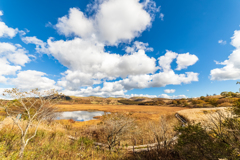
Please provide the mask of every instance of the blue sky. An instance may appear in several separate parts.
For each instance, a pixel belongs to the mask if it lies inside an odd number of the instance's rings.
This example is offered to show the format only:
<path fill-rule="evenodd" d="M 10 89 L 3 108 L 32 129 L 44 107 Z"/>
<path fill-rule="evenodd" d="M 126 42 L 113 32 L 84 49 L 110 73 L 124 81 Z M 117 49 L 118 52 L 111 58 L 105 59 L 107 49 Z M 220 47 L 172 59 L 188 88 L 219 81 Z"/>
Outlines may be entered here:
<path fill-rule="evenodd" d="M 33 1 L 27 0 L 20 1 L 16 0 L 9 0 L 0 2 L 0 87 L 2 92 L 5 88 L 17 87 L 22 90 L 29 90 L 34 88 L 45 89 L 54 88 L 65 94 L 80 96 L 128 97 L 141 95 L 153 97 L 164 97 L 173 98 L 196 97 L 208 94 L 219 94 L 223 91 L 239 91 L 236 82 L 240 77 L 240 0 L 224 0 L 186 0 L 182 1 L 164 0 L 155 1 L 151 0 L 70 0 Z"/>

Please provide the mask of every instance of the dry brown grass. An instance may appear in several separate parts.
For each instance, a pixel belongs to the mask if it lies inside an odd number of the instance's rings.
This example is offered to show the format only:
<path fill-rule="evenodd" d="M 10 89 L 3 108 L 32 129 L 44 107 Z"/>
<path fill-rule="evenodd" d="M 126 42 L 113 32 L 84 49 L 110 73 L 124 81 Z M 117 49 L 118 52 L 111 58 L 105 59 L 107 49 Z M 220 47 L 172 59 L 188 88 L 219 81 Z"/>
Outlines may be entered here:
<path fill-rule="evenodd" d="M 199 123 L 199 122 L 203 123 L 207 121 L 208 120 L 208 116 L 207 115 L 212 113 L 216 111 L 219 111 L 228 112 L 226 111 L 227 107 L 216 107 L 214 108 L 197 108 L 189 109 L 178 111 L 177 112 L 191 122 Z"/>
<path fill-rule="evenodd" d="M 178 111 L 186 109 L 187 108 L 179 107 L 159 106 L 150 106 L 130 105 L 103 105 L 85 104 L 75 104 L 71 105 L 59 105 L 57 106 L 60 112 L 67 111 L 76 111 L 93 110 L 109 112 L 115 112 L 131 114 L 135 118 L 144 120 L 145 119 L 150 119 L 154 120 L 158 119 L 161 115 L 168 115 L 173 114 Z"/>

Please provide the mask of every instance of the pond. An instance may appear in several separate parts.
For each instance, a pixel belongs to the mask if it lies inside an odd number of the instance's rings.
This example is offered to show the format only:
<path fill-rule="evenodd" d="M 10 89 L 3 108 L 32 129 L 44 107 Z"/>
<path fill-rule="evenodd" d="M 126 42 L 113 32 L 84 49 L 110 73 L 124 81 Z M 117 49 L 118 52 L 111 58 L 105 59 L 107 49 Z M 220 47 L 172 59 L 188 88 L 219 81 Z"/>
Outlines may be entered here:
<path fill-rule="evenodd" d="M 101 116 L 105 114 L 109 114 L 109 112 L 99 111 L 70 111 L 68 112 L 63 112 L 59 113 L 59 116 L 55 119 L 59 120 L 64 119 L 73 119 L 75 121 L 87 121 L 97 119 L 93 117 L 100 116 Z"/>

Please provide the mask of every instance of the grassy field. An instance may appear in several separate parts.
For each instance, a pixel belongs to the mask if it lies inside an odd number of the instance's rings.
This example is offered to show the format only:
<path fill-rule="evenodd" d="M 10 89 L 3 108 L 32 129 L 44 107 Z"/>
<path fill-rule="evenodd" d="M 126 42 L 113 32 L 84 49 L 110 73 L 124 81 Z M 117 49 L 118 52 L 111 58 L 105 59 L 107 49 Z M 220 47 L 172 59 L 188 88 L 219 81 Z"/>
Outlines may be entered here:
<path fill-rule="evenodd" d="M 24 159 L 100 159 L 138 159 L 134 155 L 124 150 L 119 150 L 119 151 L 110 153 L 107 148 L 105 151 L 94 146 L 92 142 L 106 143 L 106 139 L 104 139 L 103 125 L 102 120 L 107 117 L 103 116 L 97 120 L 93 120 L 85 122 L 76 122 L 69 120 L 57 120 L 49 124 L 44 123 L 40 125 L 39 130 L 36 137 L 32 140 L 30 142 L 26 149 Z M 124 137 L 121 141 L 121 145 L 125 146 L 137 144 L 138 145 L 152 143 L 156 142 L 154 137 L 153 130 L 159 126 L 159 118 L 162 114 L 167 116 L 167 122 L 170 127 L 171 133 L 173 128 L 179 121 L 174 117 L 174 113 L 187 108 L 180 107 L 150 106 L 128 105 L 105 105 L 83 104 L 74 104 L 72 105 L 57 105 L 59 111 L 68 111 L 91 110 L 100 110 L 98 111 L 125 113 L 130 118 L 135 119 L 132 129 L 125 133 L 124 132 Z M 2 158 L 17 159 L 19 148 L 19 142 L 20 136 L 18 128 L 14 126 L 10 118 L 6 118 L 3 122 L 4 126 L 0 131 L 0 155 L 0 159 Z M 77 137 L 77 141 L 73 141 L 67 136 Z M 26 122 L 24 120 L 20 120 L 22 125 Z"/>
<path fill-rule="evenodd" d="M 104 105 L 84 104 L 79 104 L 67 105 L 61 104 L 56 106 L 59 108 L 57 109 L 61 112 L 66 111 L 83 111 L 92 110 L 110 112 L 116 112 L 129 114 L 138 119 L 149 119 L 156 120 L 162 115 L 171 115 L 181 110 L 187 109 L 188 108 L 179 107 L 159 106 L 150 106 L 130 105 Z"/>
<path fill-rule="evenodd" d="M 207 121 L 208 121 L 209 114 L 212 114 L 217 111 L 226 112 L 227 114 L 228 110 L 227 112 L 228 107 L 217 107 L 213 108 L 199 108 L 187 109 L 179 111 L 176 112 L 178 113 L 184 117 L 190 122 L 192 122 L 199 123 L 199 122 L 203 123 Z"/>

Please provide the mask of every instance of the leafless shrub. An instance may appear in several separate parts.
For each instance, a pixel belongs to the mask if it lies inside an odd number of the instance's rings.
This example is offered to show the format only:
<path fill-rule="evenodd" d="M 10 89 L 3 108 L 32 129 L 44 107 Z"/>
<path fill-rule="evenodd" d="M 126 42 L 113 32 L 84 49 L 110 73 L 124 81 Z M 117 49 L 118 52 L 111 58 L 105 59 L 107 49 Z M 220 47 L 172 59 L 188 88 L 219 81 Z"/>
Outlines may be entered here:
<path fill-rule="evenodd" d="M 150 125 L 149 125 L 151 130 L 154 135 L 155 139 L 156 138 L 158 145 L 157 145 L 159 150 L 162 146 L 162 148 L 166 149 L 171 145 L 173 136 L 174 136 L 173 129 L 171 125 L 167 123 L 166 117 L 165 116 L 161 116 L 159 120 L 159 123 L 155 124 L 154 123 L 150 123 Z"/>
<path fill-rule="evenodd" d="M 113 113 L 113 114 L 106 115 L 105 119 L 103 121 L 103 137 L 106 141 L 108 145 L 110 151 L 121 141 L 127 132 L 129 132 L 129 131 L 133 125 L 134 120 L 128 116 L 124 114 L 117 113 Z"/>

